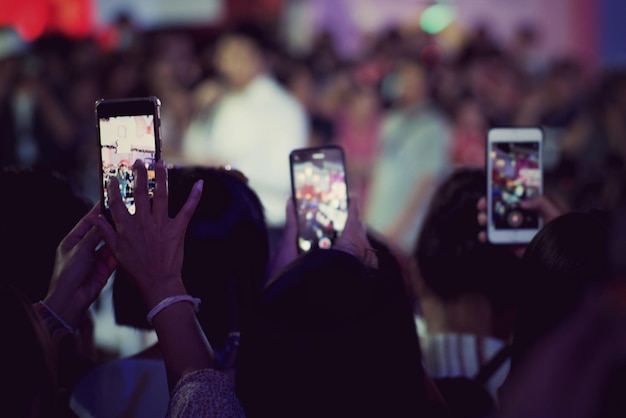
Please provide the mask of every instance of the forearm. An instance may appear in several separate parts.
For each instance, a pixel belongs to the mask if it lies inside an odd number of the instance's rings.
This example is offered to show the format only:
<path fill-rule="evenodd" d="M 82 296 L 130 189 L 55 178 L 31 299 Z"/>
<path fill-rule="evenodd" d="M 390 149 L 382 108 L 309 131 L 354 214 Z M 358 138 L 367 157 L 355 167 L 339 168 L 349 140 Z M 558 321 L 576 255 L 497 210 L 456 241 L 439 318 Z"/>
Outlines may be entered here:
<path fill-rule="evenodd" d="M 57 315 L 68 325 L 74 330 L 78 329 L 79 326 L 87 312 L 89 305 L 85 306 L 85 304 L 72 298 L 73 295 L 67 295 L 62 292 L 50 292 L 43 301 L 46 304 L 47 308 Z"/>
<path fill-rule="evenodd" d="M 41 303 L 37 303 L 32 305 L 35 311 L 41 320 L 46 330 L 49 334 L 54 344 L 56 350 L 58 350 L 61 340 L 65 337 L 71 334 L 72 331 L 65 327 L 62 322 L 57 319 L 46 306 Z"/>
<path fill-rule="evenodd" d="M 215 361 L 213 351 L 202 330 L 196 318 L 193 305 L 186 301 L 182 301 L 171 304 L 159 312 L 153 319 L 153 325 L 156 331 L 166 367 L 170 390 L 182 376 L 192 371 L 207 368 L 215 368 Z M 143 293 L 148 307 L 154 307 L 161 301 L 168 297 L 187 294 L 181 280 L 166 286 L 162 286 Z"/>

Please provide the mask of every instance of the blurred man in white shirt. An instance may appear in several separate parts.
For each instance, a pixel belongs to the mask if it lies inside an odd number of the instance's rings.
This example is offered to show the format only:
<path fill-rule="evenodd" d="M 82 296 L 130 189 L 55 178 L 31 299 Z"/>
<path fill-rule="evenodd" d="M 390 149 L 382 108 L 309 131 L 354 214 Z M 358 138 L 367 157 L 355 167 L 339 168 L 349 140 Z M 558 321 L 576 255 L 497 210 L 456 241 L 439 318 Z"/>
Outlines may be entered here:
<path fill-rule="evenodd" d="M 263 203 L 268 226 L 272 228 L 281 228 L 285 220 L 285 202 L 291 191 L 288 155 L 292 149 L 306 147 L 308 135 L 308 124 L 306 114 L 301 105 L 267 73 L 264 57 L 265 46 L 262 34 L 251 26 L 243 25 L 224 34 L 217 43 L 215 55 L 215 67 L 226 83 L 226 88 L 220 91 L 214 84 L 208 90 L 214 104 L 207 118 L 194 120 L 184 138 L 183 151 L 185 162 L 200 165 L 229 165 L 243 172 Z"/>

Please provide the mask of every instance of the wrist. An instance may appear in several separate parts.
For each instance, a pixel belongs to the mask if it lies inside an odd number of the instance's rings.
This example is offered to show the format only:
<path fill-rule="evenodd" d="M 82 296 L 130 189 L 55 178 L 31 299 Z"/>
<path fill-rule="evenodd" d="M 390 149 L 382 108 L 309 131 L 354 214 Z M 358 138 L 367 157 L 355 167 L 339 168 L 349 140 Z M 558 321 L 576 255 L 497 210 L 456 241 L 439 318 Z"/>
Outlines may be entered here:
<path fill-rule="evenodd" d="M 168 297 L 187 294 L 185 287 L 180 276 L 170 277 L 172 278 L 163 278 L 156 280 L 149 285 L 139 288 L 146 306 L 150 310 L 156 306 L 160 302 Z"/>
<path fill-rule="evenodd" d="M 79 327 L 83 316 L 88 308 L 88 306 L 84 308 L 80 307 L 80 303 L 73 298 L 67 298 L 63 296 L 62 292 L 58 292 L 52 291 L 45 297 L 43 301 L 47 307 L 60 317 L 61 320 L 66 323 L 75 330 Z"/>
<path fill-rule="evenodd" d="M 188 303 L 192 305 L 195 312 L 198 312 L 201 301 L 199 298 L 195 298 L 189 295 L 183 294 L 184 295 L 169 296 L 162 300 L 150 310 L 150 311 L 147 315 L 147 322 L 152 326 L 154 318 L 164 310 L 168 308 L 177 303 L 183 302 Z"/>
<path fill-rule="evenodd" d="M 39 316 L 52 337 L 57 343 L 65 334 L 77 335 L 78 331 L 77 327 L 69 324 L 59 313 L 43 300 L 33 305 Z"/>

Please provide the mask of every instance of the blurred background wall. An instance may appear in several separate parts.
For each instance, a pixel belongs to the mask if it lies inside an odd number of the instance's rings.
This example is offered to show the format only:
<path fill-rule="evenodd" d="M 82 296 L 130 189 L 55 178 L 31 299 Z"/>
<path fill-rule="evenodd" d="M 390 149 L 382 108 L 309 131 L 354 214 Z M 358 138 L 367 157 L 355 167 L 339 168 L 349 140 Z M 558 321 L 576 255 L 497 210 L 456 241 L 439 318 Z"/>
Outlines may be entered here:
<path fill-rule="evenodd" d="M 533 24 L 540 32 L 542 53 L 551 55 L 572 53 L 583 58 L 591 65 L 620 63 L 626 59 L 622 42 L 624 35 L 623 17 L 626 13 L 626 3 L 620 0 L 449 0 L 442 1 L 414 0 L 190 0 L 28 0 L 22 1 L 0 0 L 0 24 L 13 26 L 28 39 L 33 39 L 47 30 L 60 30 L 73 35 L 83 35 L 103 28 L 122 13 L 130 15 L 137 24 L 146 28 L 167 27 L 182 25 L 213 25 L 246 17 L 254 17 L 282 21 L 293 48 L 305 48 L 311 43 L 314 32 L 324 28 L 335 35 L 341 51 L 347 54 L 356 54 L 362 46 L 362 33 L 374 33 L 399 22 L 405 25 L 418 24 L 423 11 L 434 4 L 449 7 L 453 16 L 444 36 L 451 38 L 461 38 L 463 31 L 478 25 L 486 25 L 494 36 L 502 40 L 512 38 L 515 28 L 522 24 Z"/>

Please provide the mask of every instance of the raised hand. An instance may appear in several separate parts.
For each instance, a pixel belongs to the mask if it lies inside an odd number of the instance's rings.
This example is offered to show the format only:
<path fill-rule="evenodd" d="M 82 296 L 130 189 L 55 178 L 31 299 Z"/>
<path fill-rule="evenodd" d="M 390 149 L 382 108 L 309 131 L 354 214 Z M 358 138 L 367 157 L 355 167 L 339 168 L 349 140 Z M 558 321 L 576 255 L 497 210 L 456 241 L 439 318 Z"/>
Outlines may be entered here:
<path fill-rule="evenodd" d="M 544 224 L 547 223 L 563 214 L 561 210 L 556 207 L 549 199 L 542 195 L 540 195 L 534 198 L 520 202 L 521 207 L 528 210 L 535 210 L 543 220 Z M 481 197 L 477 203 L 477 222 L 482 227 L 486 227 L 488 222 L 487 215 L 487 201 L 485 197 Z M 522 257 L 526 249 L 526 245 L 509 245 L 510 250 L 519 257 Z M 478 237 L 479 242 L 487 242 L 487 234 L 485 230 L 480 230 Z"/>
<path fill-rule="evenodd" d="M 286 205 L 286 221 L 282 237 L 276 252 L 273 256 L 268 265 L 266 276 L 267 280 L 266 285 L 269 285 L 277 276 L 280 271 L 298 257 L 297 240 L 298 228 L 297 224 L 296 211 L 294 205 L 293 199 L 289 198 Z"/>
<path fill-rule="evenodd" d="M 167 174 L 162 161 L 156 162 L 156 186 L 152 206 L 148 195 L 147 178 L 147 170 L 141 161 L 137 160 L 133 166 L 136 181 L 134 192 L 136 210 L 133 216 L 129 213 L 122 201 L 117 180 L 112 178 L 108 189 L 111 214 L 116 228 L 115 230 L 100 217 L 98 224 L 103 233 L 105 241 L 111 249 L 119 263 L 129 274 L 141 292 L 148 307 L 151 308 L 166 297 L 186 293 L 181 279 L 184 239 L 187 226 L 201 197 L 202 180 L 195 184 L 187 201 L 176 217 L 170 219 L 168 211 Z"/>
<path fill-rule="evenodd" d="M 354 256 L 370 268 L 378 268 L 378 263 L 377 255 L 371 246 L 367 237 L 365 225 L 360 220 L 358 208 L 356 204 L 357 199 L 352 196 L 348 214 L 348 218 L 344 229 L 339 236 L 333 246 L 334 249 L 346 252 Z M 282 238 L 278 249 L 269 264 L 267 275 L 268 280 L 266 286 L 270 284 L 280 271 L 298 257 L 297 242 L 297 237 L 298 231 L 296 213 L 292 198 L 289 199 L 286 207 L 286 222 Z"/>
<path fill-rule="evenodd" d="M 96 226 L 100 212 L 99 203 L 87 214 L 63 240 L 57 248 L 54 270 L 48 293 L 44 301 L 47 305 L 67 323 L 75 329 L 78 327 L 86 311 L 99 294 L 117 265 L 116 261 L 109 247 L 105 245 L 98 248 L 103 236 Z"/>
<path fill-rule="evenodd" d="M 135 212 L 132 216 L 123 204 L 117 182 L 112 180 L 109 187 L 111 213 L 116 230 L 101 216 L 98 221 L 98 226 L 103 232 L 104 238 L 120 264 L 129 274 L 141 293 L 147 307 L 151 310 L 162 303 L 179 296 L 189 301 L 181 276 L 182 271 L 184 238 L 187 226 L 201 197 L 203 181 L 195 183 L 184 206 L 174 218 L 169 218 L 168 210 L 167 173 L 161 160 L 156 165 L 156 187 L 152 206 L 148 195 L 146 167 L 138 160 L 133 167 L 135 174 Z M 214 355 L 189 303 L 168 303 L 152 318 L 166 366 L 170 388 L 186 373 L 196 370 L 215 367 Z M 210 279 L 211 263 L 207 260 L 207 280 Z"/>
<path fill-rule="evenodd" d="M 362 262 L 366 266 L 374 269 L 378 268 L 378 258 L 367 237 L 365 224 L 360 219 L 358 206 L 355 202 L 358 200 L 351 197 L 351 203 L 349 207 L 347 222 L 341 234 L 338 238 L 333 247 L 338 250 L 346 252 L 354 256 Z"/>

